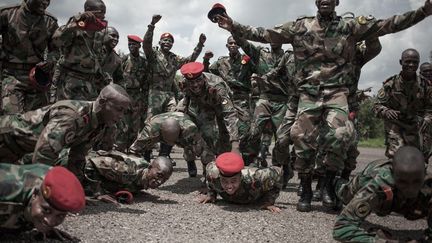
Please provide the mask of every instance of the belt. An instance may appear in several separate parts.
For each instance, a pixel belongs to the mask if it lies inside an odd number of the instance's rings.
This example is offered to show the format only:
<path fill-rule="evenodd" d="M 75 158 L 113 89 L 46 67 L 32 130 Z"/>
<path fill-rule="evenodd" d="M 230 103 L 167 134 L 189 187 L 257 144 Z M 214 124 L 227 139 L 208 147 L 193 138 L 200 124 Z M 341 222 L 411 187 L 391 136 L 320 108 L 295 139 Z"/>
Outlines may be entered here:
<path fill-rule="evenodd" d="M 3 68 L 5 69 L 22 70 L 29 70 L 36 66 L 37 63 L 32 63 L 34 64 L 28 63 L 18 63 L 4 62 L 3 64 Z"/>

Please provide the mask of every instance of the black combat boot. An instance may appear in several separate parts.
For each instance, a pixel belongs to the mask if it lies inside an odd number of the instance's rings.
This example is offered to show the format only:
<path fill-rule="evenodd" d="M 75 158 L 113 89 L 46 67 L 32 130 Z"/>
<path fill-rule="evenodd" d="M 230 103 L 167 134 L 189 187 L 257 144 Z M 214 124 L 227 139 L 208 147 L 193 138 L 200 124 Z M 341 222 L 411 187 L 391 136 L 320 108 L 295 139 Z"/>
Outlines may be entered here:
<path fill-rule="evenodd" d="M 324 187 L 324 178 L 323 176 L 319 176 L 315 191 L 313 193 L 312 201 L 320 201 L 322 200 L 322 196 Z"/>
<path fill-rule="evenodd" d="M 197 175 L 197 169 L 196 164 L 194 160 L 190 161 L 187 161 L 188 172 L 190 177 L 196 177 Z"/>
<path fill-rule="evenodd" d="M 299 201 L 297 205 L 297 211 L 303 212 L 307 212 L 311 211 L 312 190 L 311 184 L 312 182 L 312 178 L 310 174 L 299 174 L 301 187 L 303 188 Z"/>
<path fill-rule="evenodd" d="M 324 181 L 324 187 L 322 197 L 322 202 L 323 206 L 330 209 L 334 209 L 336 205 L 336 196 L 334 184 L 335 181 L 336 171 L 331 171 L 327 170 L 326 173 Z"/>
<path fill-rule="evenodd" d="M 159 156 L 164 156 L 170 158 L 171 161 L 173 166 L 176 166 L 176 162 L 172 159 L 171 160 L 170 154 L 172 150 L 172 148 L 173 146 L 165 144 L 166 143 L 161 143 L 160 146 Z"/>
<path fill-rule="evenodd" d="M 283 175 L 282 180 L 282 189 L 284 189 L 286 188 L 289 181 L 293 176 L 294 175 L 290 165 L 283 165 L 282 168 Z"/>
<path fill-rule="evenodd" d="M 268 151 L 268 146 L 264 145 L 261 145 L 260 152 L 258 158 L 258 159 L 260 163 L 259 167 L 268 167 L 268 164 L 266 159 Z"/>

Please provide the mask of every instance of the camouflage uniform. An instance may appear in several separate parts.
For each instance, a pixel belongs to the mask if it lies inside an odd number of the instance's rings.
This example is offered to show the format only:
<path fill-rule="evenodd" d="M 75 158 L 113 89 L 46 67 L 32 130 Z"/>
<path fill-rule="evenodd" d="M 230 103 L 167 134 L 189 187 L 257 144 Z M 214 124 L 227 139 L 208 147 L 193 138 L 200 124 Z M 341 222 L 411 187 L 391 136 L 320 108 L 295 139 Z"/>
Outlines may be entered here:
<path fill-rule="evenodd" d="M 161 134 L 161 126 L 165 120 L 171 118 L 177 120 L 179 123 L 181 130 L 179 139 L 175 144 L 185 149 L 184 158 L 187 161 L 191 161 L 195 160 L 195 155 L 200 157 L 202 149 L 201 146 L 206 143 L 202 139 L 197 126 L 194 123 L 189 116 L 181 112 L 167 112 L 152 117 L 148 121 L 143 129 L 139 134 L 137 138 L 128 151 L 138 155 L 143 155 L 145 151 L 151 150 L 156 143 L 164 141 Z M 203 164 L 207 164 L 209 162 L 214 160 L 214 156 L 210 156 L 207 158 L 201 158 Z"/>
<path fill-rule="evenodd" d="M 0 164 L 0 188 L 2 188 L 2 192 L 0 195 L 0 228 L 12 229 L 29 230 L 33 229 L 34 227 L 33 223 L 29 220 L 31 218 L 30 211 L 31 204 L 29 203 L 34 193 L 35 189 L 39 189 L 41 186 L 45 175 L 51 167 L 43 164 L 20 165 L 4 164 Z"/>
<path fill-rule="evenodd" d="M 203 92 L 196 96 L 187 90 L 185 92 L 185 97 L 179 105 L 179 110 L 189 115 L 198 127 L 204 140 L 211 150 L 215 155 L 232 150 L 231 149 L 231 141 L 239 141 L 238 130 L 238 115 L 230 96 L 231 91 L 224 81 L 218 76 L 208 73 L 202 73 L 205 80 Z M 215 134 L 215 128 L 217 124 L 217 128 L 218 134 Z"/>
<path fill-rule="evenodd" d="M 42 16 L 31 14 L 24 0 L 21 5 L 6 7 L 0 9 L 0 35 L 2 35 L 2 44 L 4 53 L 3 64 L 2 95 L 2 108 L 5 114 L 23 113 L 23 112 L 40 108 L 48 104 L 48 97 L 47 92 L 39 89 L 30 83 L 29 74 L 30 70 L 37 64 L 46 61 L 53 66 L 58 58 L 58 51 L 53 42 L 53 35 L 58 26 L 57 19 L 47 12 Z"/>
<path fill-rule="evenodd" d="M 144 127 L 148 104 L 148 96 L 149 94 L 147 60 L 141 56 L 135 57 L 129 53 L 123 62 L 123 69 L 124 77 L 123 81 L 119 83 L 128 93 L 132 100 L 130 107 L 126 112 L 124 117 L 118 124 L 118 132 L 116 140 L 116 149 L 120 151 L 126 151 L 136 138 L 139 132 Z"/>
<path fill-rule="evenodd" d="M 378 236 L 369 233 L 360 227 L 365 218 L 373 212 L 379 216 L 386 216 L 393 212 L 403 215 L 407 220 L 415 220 L 427 217 L 429 223 L 431 222 L 429 216 L 429 202 L 432 196 L 432 191 L 430 179 L 426 181 L 416 200 L 405 200 L 399 195 L 395 187 L 395 183 L 392 172 L 392 165 L 390 160 L 379 160 L 371 163 L 358 175 L 353 178 L 349 183 L 343 184 L 338 182 L 337 189 L 338 196 L 346 205 L 337 219 L 333 230 L 333 236 L 335 240 L 346 242 L 374 242 L 378 240 Z M 427 238 L 432 237 L 432 227 L 430 224 L 425 233 Z"/>
<path fill-rule="evenodd" d="M 147 169 L 149 166 L 149 162 L 141 158 L 132 155 L 128 155 L 115 151 L 105 152 L 107 151 L 91 151 L 86 157 L 86 163 L 84 172 L 85 178 L 84 183 L 87 195 L 94 195 L 92 196 L 102 195 L 110 193 L 114 193 L 121 190 L 127 190 L 131 192 L 136 193 L 144 189 L 148 189 L 148 181 L 146 178 Z"/>
<path fill-rule="evenodd" d="M 431 122 L 432 116 L 432 109 L 431 96 L 421 84 L 420 78 L 416 75 L 416 79 L 409 82 L 403 80 L 402 76 L 399 74 L 390 78 L 383 83 L 383 86 L 378 93 L 378 98 L 374 105 L 373 110 L 377 116 L 384 119 L 384 124 L 386 143 L 386 155 L 388 158 L 392 158 L 397 149 L 403 146 L 408 145 L 414 146 L 420 149 L 420 143 L 419 132 L 420 124 L 424 116 Z M 390 109 L 400 111 L 400 114 L 397 120 L 391 120 L 385 119 L 385 112 Z"/>
<path fill-rule="evenodd" d="M 152 48 L 154 25 L 148 25 L 148 29 L 144 37 L 143 46 L 148 62 L 150 75 L 149 80 L 150 89 L 149 93 L 147 119 L 153 116 L 164 112 L 173 111 L 176 105 L 175 94 L 178 89 L 174 81 L 176 73 L 184 64 L 195 61 L 200 54 L 204 45 L 199 43 L 195 48 L 192 54 L 188 57 L 181 57 L 171 52 L 167 55 L 166 55 L 156 47 Z"/>
<path fill-rule="evenodd" d="M 209 195 L 215 198 L 219 195 L 225 200 L 230 202 L 242 204 L 247 204 L 259 201 L 264 204 L 273 205 L 278 197 L 281 187 L 280 181 L 281 173 L 281 169 L 277 167 L 264 168 L 260 169 L 256 168 L 246 168 L 241 171 L 241 183 L 239 188 L 234 195 L 227 194 L 223 189 L 220 182 L 220 172 L 215 163 L 213 162 L 207 165 L 207 179 L 208 195 Z"/>
<path fill-rule="evenodd" d="M 354 67 L 353 61 L 356 42 L 403 30 L 423 20 L 426 15 L 422 7 L 420 9 L 391 17 L 385 20 L 378 20 L 372 17 L 360 16 L 354 19 L 338 17 L 334 12 L 331 19 L 323 18 L 319 13 L 314 17 L 306 17 L 300 18 L 293 22 L 288 22 L 273 29 L 255 28 L 234 22 L 232 29 L 233 35 L 254 41 L 269 43 L 292 43 L 294 50 L 296 73 L 294 77 L 298 85 L 300 97 L 297 119 L 291 131 L 297 156 L 296 169 L 301 173 L 308 174 L 312 171 L 315 159 L 317 133 L 322 122 L 328 131 L 324 137 L 325 141 L 323 148 L 326 154 L 324 161 L 329 171 L 337 171 L 343 168 L 346 152 L 354 133 L 353 123 L 348 120 L 348 103 L 347 99 L 350 85 L 355 82 L 351 74 Z"/>
<path fill-rule="evenodd" d="M 108 50 L 104 46 L 103 55 L 104 57 L 101 63 L 102 71 L 102 75 L 99 76 L 99 79 L 95 80 L 95 84 L 96 92 L 99 93 L 106 86 L 111 82 L 119 84 L 123 81 L 123 73 L 122 58 L 113 50 Z"/>
<path fill-rule="evenodd" d="M 99 31 L 86 31 L 77 26 L 81 17 L 79 14 L 70 18 L 67 24 L 58 28 L 53 37 L 56 45 L 60 47 L 62 55 L 57 65 L 53 81 L 56 85 L 55 89 L 57 100 L 95 100 L 98 95 L 96 82 L 103 83 L 108 83 L 107 77 L 102 70 L 102 63 L 106 56 L 104 45 L 104 35 Z"/>

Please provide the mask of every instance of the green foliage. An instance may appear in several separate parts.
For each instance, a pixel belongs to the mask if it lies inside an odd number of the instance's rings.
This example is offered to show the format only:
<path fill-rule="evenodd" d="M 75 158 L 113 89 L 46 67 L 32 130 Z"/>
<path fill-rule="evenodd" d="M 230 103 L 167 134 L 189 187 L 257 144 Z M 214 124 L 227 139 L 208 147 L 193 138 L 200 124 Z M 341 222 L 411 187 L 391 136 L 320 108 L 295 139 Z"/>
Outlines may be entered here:
<path fill-rule="evenodd" d="M 360 108 L 357 116 L 358 120 L 360 135 L 360 140 L 365 140 L 379 138 L 384 138 L 384 125 L 383 120 L 376 117 L 372 110 L 375 99 L 376 101 L 376 96 L 374 96 L 366 100 L 360 104 Z"/>

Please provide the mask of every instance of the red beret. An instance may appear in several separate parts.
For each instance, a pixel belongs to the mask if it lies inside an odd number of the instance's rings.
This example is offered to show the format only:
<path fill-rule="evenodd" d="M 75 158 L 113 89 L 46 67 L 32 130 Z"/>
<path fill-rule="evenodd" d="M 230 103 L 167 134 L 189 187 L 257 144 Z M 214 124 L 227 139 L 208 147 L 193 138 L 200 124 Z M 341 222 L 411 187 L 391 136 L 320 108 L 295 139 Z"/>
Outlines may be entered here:
<path fill-rule="evenodd" d="M 182 75 L 187 79 L 194 79 L 200 76 L 204 70 L 204 66 L 202 63 L 198 62 L 191 62 L 182 66 L 180 70 Z"/>
<path fill-rule="evenodd" d="M 68 212 L 78 212 L 85 207 L 85 196 L 83 188 L 76 176 L 67 169 L 63 167 L 57 166 L 49 170 L 45 176 L 44 180 L 42 184 L 41 189 L 42 194 L 47 201 L 50 205 L 58 210 Z"/>
<path fill-rule="evenodd" d="M 241 172 L 241 171 L 244 167 L 244 162 L 242 158 L 238 153 L 231 152 L 227 152 L 220 155 L 216 158 L 216 165 L 222 175 L 225 176 L 229 177 Z"/>
<path fill-rule="evenodd" d="M 226 13 L 226 9 L 225 8 L 222 4 L 218 3 L 215 3 L 212 8 L 208 13 L 208 17 L 212 22 L 216 23 L 217 21 L 215 17 L 217 15 L 224 15 Z"/>
<path fill-rule="evenodd" d="M 135 35 L 128 35 L 127 37 L 129 41 L 133 41 L 141 43 L 143 42 L 143 38 L 142 40 L 139 36 Z"/>
<path fill-rule="evenodd" d="M 168 33 L 163 33 L 160 38 L 161 39 L 165 38 L 169 38 L 173 41 L 171 42 L 174 42 L 174 38 L 172 34 Z"/>

